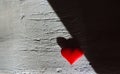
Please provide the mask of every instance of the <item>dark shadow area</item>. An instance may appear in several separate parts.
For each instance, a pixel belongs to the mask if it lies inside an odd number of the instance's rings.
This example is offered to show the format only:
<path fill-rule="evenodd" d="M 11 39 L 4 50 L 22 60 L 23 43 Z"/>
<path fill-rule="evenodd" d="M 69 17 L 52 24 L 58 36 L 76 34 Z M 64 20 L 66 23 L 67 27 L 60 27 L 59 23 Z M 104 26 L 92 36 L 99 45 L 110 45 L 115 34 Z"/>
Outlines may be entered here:
<path fill-rule="evenodd" d="M 66 28 L 72 36 L 74 42 L 74 38 L 77 41 L 76 44 L 79 45 L 82 50 L 83 50 L 86 57 L 89 61 L 92 66 L 97 73 L 102 74 L 120 74 L 120 35 L 120 26 L 119 28 L 120 22 L 120 10 L 119 12 L 120 6 L 119 1 L 113 0 L 74 0 L 48 0 L 49 4 L 50 3 L 54 10 L 56 12 L 60 19 L 63 23 Z M 67 45 L 63 42 L 67 40 L 62 39 L 58 41 L 58 44 L 61 46 L 59 42 L 59 41 L 63 41 L 61 42 L 63 46 L 65 45 Z"/>
<path fill-rule="evenodd" d="M 78 41 L 74 38 L 66 39 L 62 37 L 58 37 L 57 40 L 58 45 L 62 48 L 69 48 L 73 49 L 76 48 L 80 48 L 80 45 Z"/>

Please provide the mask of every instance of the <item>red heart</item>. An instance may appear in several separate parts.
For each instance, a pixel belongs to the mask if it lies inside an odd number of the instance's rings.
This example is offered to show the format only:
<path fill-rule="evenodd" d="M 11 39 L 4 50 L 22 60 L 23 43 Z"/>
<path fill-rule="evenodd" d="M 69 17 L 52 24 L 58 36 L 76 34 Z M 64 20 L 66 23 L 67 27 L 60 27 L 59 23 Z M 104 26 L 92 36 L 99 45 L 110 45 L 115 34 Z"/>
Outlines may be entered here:
<path fill-rule="evenodd" d="M 83 54 L 83 52 L 78 48 L 73 49 L 69 48 L 62 48 L 61 53 L 62 55 L 71 65 L 79 59 Z"/>

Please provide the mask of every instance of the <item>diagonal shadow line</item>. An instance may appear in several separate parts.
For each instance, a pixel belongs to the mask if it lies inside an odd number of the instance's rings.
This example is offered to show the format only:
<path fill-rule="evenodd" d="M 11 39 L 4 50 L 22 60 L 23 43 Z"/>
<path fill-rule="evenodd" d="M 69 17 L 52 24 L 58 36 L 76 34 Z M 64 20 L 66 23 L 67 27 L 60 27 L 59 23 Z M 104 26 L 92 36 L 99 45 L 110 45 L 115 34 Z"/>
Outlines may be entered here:
<path fill-rule="evenodd" d="M 120 74 L 120 70 L 119 72 L 120 66 L 120 59 L 119 61 L 120 55 L 120 35 L 119 37 L 120 31 L 119 27 L 120 23 L 119 21 L 120 19 L 120 13 L 119 8 L 120 10 L 120 5 L 118 1 L 109 0 L 99 0 L 101 1 L 95 0 L 48 0 L 48 1 L 56 13 L 59 17 L 62 22 L 71 35 L 72 35 L 73 39 L 76 39 L 79 43 L 79 45 L 83 50 L 86 57 L 90 62 L 90 63 L 96 72 L 100 74 Z"/>

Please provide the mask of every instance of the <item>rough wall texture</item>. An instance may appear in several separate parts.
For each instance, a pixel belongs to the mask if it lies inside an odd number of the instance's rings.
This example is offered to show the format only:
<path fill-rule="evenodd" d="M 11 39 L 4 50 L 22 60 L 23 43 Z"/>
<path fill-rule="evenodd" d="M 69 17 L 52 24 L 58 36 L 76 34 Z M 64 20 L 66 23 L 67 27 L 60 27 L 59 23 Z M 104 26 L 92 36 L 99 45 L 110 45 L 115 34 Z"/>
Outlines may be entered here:
<path fill-rule="evenodd" d="M 61 37 L 69 38 L 71 37 L 64 27 L 61 22 L 52 9 L 46 0 L 0 0 L 0 60 L 0 74 L 95 74 L 94 70 L 93 70 L 84 56 L 77 62 L 73 65 L 72 66 L 67 62 L 65 60 L 61 55 L 60 52 L 60 48 L 57 44 L 56 41 L 56 37 Z"/>

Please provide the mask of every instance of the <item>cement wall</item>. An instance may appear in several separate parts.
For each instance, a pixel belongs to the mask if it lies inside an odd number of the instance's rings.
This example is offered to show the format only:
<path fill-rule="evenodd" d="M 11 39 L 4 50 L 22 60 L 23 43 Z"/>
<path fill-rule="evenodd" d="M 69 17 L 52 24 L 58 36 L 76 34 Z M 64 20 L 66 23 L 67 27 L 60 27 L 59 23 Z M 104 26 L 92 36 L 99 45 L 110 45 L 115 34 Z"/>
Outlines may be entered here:
<path fill-rule="evenodd" d="M 96 74 L 89 64 L 89 63 L 87 60 L 84 56 L 78 61 L 73 65 L 71 65 L 61 56 L 60 52 L 61 48 L 57 45 L 56 41 L 56 37 L 61 37 L 69 38 L 71 37 L 59 19 L 50 6 L 46 0 L 0 0 L 0 74 Z"/>

